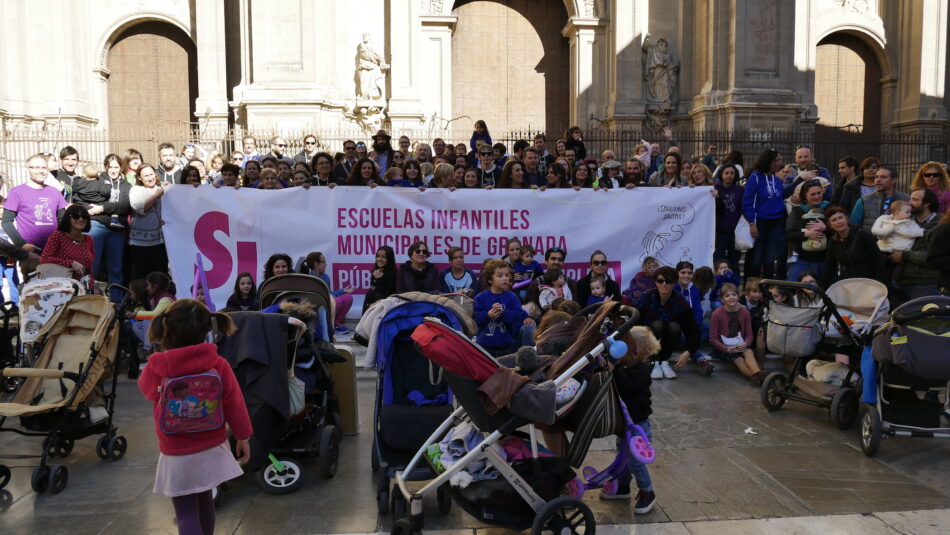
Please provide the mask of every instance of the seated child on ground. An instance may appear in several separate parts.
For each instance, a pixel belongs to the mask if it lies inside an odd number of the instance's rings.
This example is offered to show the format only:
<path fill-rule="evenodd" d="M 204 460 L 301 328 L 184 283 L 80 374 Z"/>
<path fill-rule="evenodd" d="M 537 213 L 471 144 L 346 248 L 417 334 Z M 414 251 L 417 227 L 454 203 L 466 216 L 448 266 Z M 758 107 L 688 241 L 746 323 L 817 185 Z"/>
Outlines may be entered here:
<path fill-rule="evenodd" d="M 752 349 L 754 341 L 754 332 L 751 325 L 751 315 L 748 309 L 739 304 L 738 288 L 733 283 L 725 283 L 721 290 L 723 306 L 715 310 L 712 315 L 709 333 L 709 341 L 713 347 L 713 355 L 721 360 L 732 362 L 743 375 L 760 384 L 765 377 L 765 373 L 760 370 Z"/>

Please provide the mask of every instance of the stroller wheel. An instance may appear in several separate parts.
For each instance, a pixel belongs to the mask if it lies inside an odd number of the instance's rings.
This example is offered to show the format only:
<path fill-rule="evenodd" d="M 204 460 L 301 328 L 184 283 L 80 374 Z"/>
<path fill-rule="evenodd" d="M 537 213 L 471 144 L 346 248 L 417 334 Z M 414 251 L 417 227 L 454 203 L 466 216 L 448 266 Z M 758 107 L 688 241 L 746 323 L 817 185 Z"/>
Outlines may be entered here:
<path fill-rule="evenodd" d="M 382 488 L 377 491 L 377 502 L 378 512 L 380 515 L 384 515 L 388 513 L 389 509 L 389 490 L 385 488 Z"/>
<path fill-rule="evenodd" d="M 775 372 L 767 377 L 763 383 L 760 390 L 760 396 L 762 404 L 770 411 L 774 411 L 780 409 L 784 404 L 786 399 L 782 394 L 786 388 L 787 380 L 783 374 Z"/>
<path fill-rule="evenodd" d="M 380 463 L 379 459 L 377 455 L 377 445 L 375 437 L 372 444 L 371 457 L 371 468 L 373 472 L 378 471 L 380 467 Z"/>
<path fill-rule="evenodd" d="M 561 496 L 545 504 L 536 514 L 532 527 L 532 535 L 551 533 L 562 535 L 569 534 L 573 535 L 586 534 L 594 534 L 596 527 L 595 517 L 589 507 L 583 502 L 568 496 Z"/>
<path fill-rule="evenodd" d="M 15 392 L 18 388 L 22 381 L 22 378 L 0 376 L 0 381 L 2 381 L 2 390 L 7 393 L 11 393 Z"/>
<path fill-rule="evenodd" d="M 851 427 L 858 415 L 859 405 L 858 397 L 856 392 L 849 388 L 844 388 L 835 393 L 830 408 L 829 415 L 832 423 L 841 430 L 845 430 Z"/>
<path fill-rule="evenodd" d="M 110 460 L 117 461 L 124 457 L 127 449 L 127 439 L 123 436 L 117 436 L 108 439 L 107 448 L 107 458 Z"/>
<path fill-rule="evenodd" d="M 415 530 L 411 520 L 407 518 L 402 518 L 394 522 L 391 531 L 391 535 L 414 535 L 422 532 Z"/>
<path fill-rule="evenodd" d="M 394 486 L 391 496 L 391 509 L 393 517 L 397 520 L 405 517 L 407 510 L 407 503 L 402 493 L 397 486 Z"/>
<path fill-rule="evenodd" d="M 258 471 L 258 482 L 262 490 L 270 494 L 288 494 L 296 491 L 303 485 L 303 471 L 300 465 L 294 460 L 286 458 L 282 458 L 278 460 L 282 467 L 281 471 L 271 462 L 265 465 L 262 469 Z"/>
<path fill-rule="evenodd" d="M 321 475 L 325 478 L 329 479 L 334 477 L 338 467 L 340 434 L 338 428 L 333 425 L 328 425 L 323 428 L 321 433 L 318 462 Z"/>
<path fill-rule="evenodd" d="M 877 453 L 880 445 L 882 433 L 882 426 L 881 419 L 875 407 L 869 404 L 864 404 L 861 408 L 861 427 L 860 431 L 861 445 L 862 450 L 866 456 L 871 457 Z"/>
<path fill-rule="evenodd" d="M 44 493 L 48 488 L 51 471 L 49 466 L 40 466 L 35 468 L 31 476 L 31 486 L 35 493 Z"/>
<path fill-rule="evenodd" d="M 48 478 L 48 489 L 50 492 L 55 494 L 60 492 L 65 489 L 68 481 L 68 468 L 64 465 L 54 465 L 49 467 L 50 472 Z"/>
<path fill-rule="evenodd" d="M 439 487 L 437 491 L 437 500 L 439 512 L 444 515 L 449 513 L 451 509 L 452 505 L 452 501 L 451 496 L 448 489 L 444 486 Z"/>
<path fill-rule="evenodd" d="M 44 440 L 44 445 L 46 448 L 50 457 L 65 457 L 70 454 L 74 447 L 74 441 L 71 439 L 67 439 L 59 438 L 52 442 L 48 439 Z"/>
<path fill-rule="evenodd" d="M 108 459 L 109 453 L 108 444 L 110 436 L 106 435 L 102 435 L 98 440 L 96 446 L 96 452 L 98 457 L 102 460 Z"/>
<path fill-rule="evenodd" d="M 11 472 L 10 468 L 5 465 L 0 465 L 0 489 L 3 489 L 9 482 L 12 476 L 12 472 Z"/>

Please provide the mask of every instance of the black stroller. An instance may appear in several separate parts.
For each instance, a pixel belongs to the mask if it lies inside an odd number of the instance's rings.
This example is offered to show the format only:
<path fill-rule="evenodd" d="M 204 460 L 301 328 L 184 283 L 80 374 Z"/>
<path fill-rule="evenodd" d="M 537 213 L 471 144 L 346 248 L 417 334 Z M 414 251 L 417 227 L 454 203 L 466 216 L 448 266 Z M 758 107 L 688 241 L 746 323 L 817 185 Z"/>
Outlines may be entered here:
<path fill-rule="evenodd" d="M 220 354 L 231 363 L 245 398 L 254 431 L 251 441 L 251 459 L 246 466 L 246 470 L 256 472 L 260 489 L 272 494 L 287 494 L 298 490 L 304 482 L 304 470 L 297 458 L 317 456 L 321 476 L 334 478 L 338 463 L 340 438 L 338 404 L 333 391 L 333 382 L 323 360 L 315 349 L 309 371 L 316 376 L 310 389 L 292 373 L 303 352 L 298 350 L 298 342 L 309 340 L 308 346 L 313 346 L 308 327 L 303 321 L 287 315 L 255 312 L 235 312 L 229 314 L 237 327 L 236 333 L 221 340 L 218 345 Z M 291 383 L 296 391 L 298 401 L 303 401 L 303 405 L 294 407 L 292 402 Z"/>
<path fill-rule="evenodd" d="M 768 350 L 795 359 L 790 371 L 772 372 L 764 379 L 760 392 L 761 403 L 770 411 L 777 411 L 789 400 L 828 409 L 831 422 L 840 429 L 848 429 L 858 417 L 859 397 L 854 384 L 857 378 L 861 351 L 868 342 L 873 325 L 887 310 L 887 288 L 881 283 L 868 279 L 853 278 L 839 281 L 824 291 L 814 285 L 798 282 L 775 280 L 762 280 L 760 287 L 768 302 L 766 313 L 766 337 Z M 807 363 L 813 360 L 834 361 L 836 353 L 848 355 L 847 372 L 838 384 L 808 378 Z M 768 289 L 769 285 L 794 290 L 811 290 L 821 300 L 813 306 L 793 306 L 792 302 L 780 303 L 773 300 Z"/>
<path fill-rule="evenodd" d="M 378 373 L 374 417 L 374 435 L 371 468 L 380 472 L 377 487 L 377 504 L 380 515 L 392 510 L 398 517 L 405 502 L 394 500 L 399 491 L 391 491 L 391 481 L 396 472 L 407 465 L 415 452 L 424 445 L 424 441 L 452 411 L 451 396 L 447 385 L 441 378 L 441 371 L 421 354 L 410 336 L 426 317 L 437 317 L 473 337 L 476 331 L 474 323 L 459 303 L 447 298 L 419 292 L 411 292 L 391 297 L 375 303 L 363 317 L 356 329 L 357 339 L 367 341 L 374 355 Z M 410 481 L 422 481 L 432 479 L 435 475 L 428 466 L 423 465 L 404 476 Z M 452 504 L 445 492 L 439 492 L 438 501 L 441 512 L 447 512 Z M 411 399 L 416 393 L 419 397 L 415 401 Z"/>
<path fill-rule="evenodd" d="M 875 332 L 872 347 L 865 351 L 862 360 L 862 369 L 865 373 L 865 388 L 861 412 L 860 437 L 862 451 L 868 456 L 874 456 L 879 448 L 882 437 L 950 438 L 950 425 L 941 425 L 941 418 L 950 418 L 950 361 L 946 347 L 950 325 L 950 296 L 932 296 L 912 300 L 896 308 L 891 316 L 891 320 Z M 945 397 L 942 403 L 939 398 L 941 394 Z"/>

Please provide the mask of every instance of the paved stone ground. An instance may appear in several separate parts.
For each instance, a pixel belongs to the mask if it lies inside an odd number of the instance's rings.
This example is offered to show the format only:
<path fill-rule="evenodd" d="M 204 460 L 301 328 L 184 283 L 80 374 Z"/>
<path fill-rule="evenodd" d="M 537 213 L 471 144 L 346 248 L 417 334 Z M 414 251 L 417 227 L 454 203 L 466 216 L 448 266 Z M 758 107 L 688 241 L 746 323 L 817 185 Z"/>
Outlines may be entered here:
<path fill-rule="evenodd" d="M 594 491 L 584 498 L 595 511 L 601 533 L 825 533 L 829 532 L 902 533 L 941 532 L 950 521 L 950 512 L 934 510 L 950 508 L 950 489 L 945 487 L 950 464 L 950 441 L 899 438 L 884 441 L 877 457 L 869 460 L 859 450 L 856 430 L 843 432 L 832 428 L 824 411 L 792 403 L 774 414 L 763 410 L 756 389 L 729 368 L 708 379 L 691 367 L 676 380 L 655 382 L 653 422 L 658 459 L 651 468 L 659 503 L 652 513 L 635 518 L 629 503 L 600 501 Z M 69 486 L 59 495 L 35 495 L 29 487 L 32 459 L 0 459 L 13 468 L 13 481 L 0 494 L 0 533 L 77 535 L 105 533 L 176 534 L 170 500 L 151 494 L 157 451 L 149 407 L 130 380 L 120 383 L 117 419 L 121 431 L 129 440 L 129 453 L 119 462 L 100 462 L 94 453 L 95 437 L 80 441 L 65 462 L 70 470 Z M 324 480 L 317 476 L 315 459 L 304 462 L 311 469 L 305 486 L 297 493 L 278 497 L 260 492 L 251 476 L 231 482 L 225 505 L 217 511 L 218 532 L 240 534 L 283 533 L 373 533 L 388 530 L 392 520 L 376 514 L 374 476 L 369 467 L 374 381 L 370 373 L 361 372 L 358 382 L 361 434 L 343 438 L 341 463 L 335 480 Z M 439 515 L 433 499 L 425 506 L 427 532 L 502 533 L 477 522 L 456 507 L 446 516 Z M 40 441 L 5 433 L 0 434 L 0 456 L 38 453 Z M 610 441 L 595 441 L 587 463 L 603 468 L 613 456 Z M 758 434 L 744 433 L 750 427 Z"/>

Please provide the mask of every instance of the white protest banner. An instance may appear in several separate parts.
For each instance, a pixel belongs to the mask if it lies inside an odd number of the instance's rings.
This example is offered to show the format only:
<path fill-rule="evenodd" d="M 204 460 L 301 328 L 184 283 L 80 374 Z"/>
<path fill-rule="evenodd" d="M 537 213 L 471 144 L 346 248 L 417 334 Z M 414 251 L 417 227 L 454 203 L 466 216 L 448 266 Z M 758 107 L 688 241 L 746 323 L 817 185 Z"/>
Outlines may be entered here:
<path fill-rule="evenodd" d="M 274 253 L 288 253 L 295 261 L 313 251 L 325 253 L 333 288 L 355 287 L 355 302 L 350 315 L 358 317 L 363 296 L 369 287 L 375 252 L 383 244 L 395 248 L 398 264 L 405 263 L 408 246 L 418 238 L 425 241 L 433 255 L 429 260 L 443 269 L 448 267 L 447 250 L 453 246 L 463 247 L 467 265 L 477 273 L 484 259 L 503 256 L 507 238 L 516 237 L 538 250 L 537 260 L 543 262 L 543 250 L 559 246 L 568 252 L 565 270 L 575 280 L 587 274 L 591 252 L 602 250 L 608 258 L 608 273 L 624 289 L 639 270 L 644 256 L 655 256 L 663 266 L 688 259 L 698 266 L 711 264 L 715 229 L 715 205 L 709 187 L 667 189 L 642 187 L 631 190 L 461 190 L 351 187 L 269 190 L 171 186 L 162 201 L 164 231 L 172 272 L 179 296 L 189 295 L 194 278 L 196 253 L 201 253 L 213 302 L 221 309 L 232 292 L 237 274 L 249 271 L 259 284 L 267 258 Z"/>

